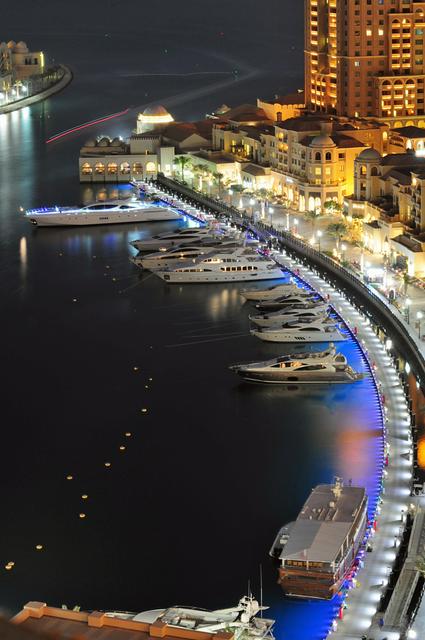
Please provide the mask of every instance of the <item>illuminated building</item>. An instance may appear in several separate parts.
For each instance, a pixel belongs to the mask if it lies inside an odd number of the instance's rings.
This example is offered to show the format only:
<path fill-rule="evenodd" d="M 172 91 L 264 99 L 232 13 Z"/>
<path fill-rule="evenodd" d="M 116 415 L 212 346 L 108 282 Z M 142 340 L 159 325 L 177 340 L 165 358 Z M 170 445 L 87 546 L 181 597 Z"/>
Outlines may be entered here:
<path fill-rule="evenodd" d="M 24 79 L 32 76 L 39 75 L 45 72 L 45 58 L 44 53 L 40 51 L 36 52 L 31 52 L 25 42 L 21 41 L 17 43 L 10 41 L 7 43 L 0 43 L 0 74 L 11 74 L 14 81 Z"/>
<path fill-rule="evenodd" d="M 363 240 L 365 248 L 376 254 L 386 255 L 390 263 L 406 269 L 409 275 L 413 276 L 425 273 L 425 158 L 416 156 L 412 151 L 400 154 L 390 154 L 383 157 L 375 150 L 370 148 L 363 151 L 355 160 L 355 187 L 353 196 L 345 200 L 347 215 L 360 215 L 364 217 Z"/>
<path fill-rule="evenodd" d="M 156 106 L 147 107 L 143 112 L 139 113 L 137 120 L 137 128 L 136 130 L 137 134 L 142 134 L 148 131 L 157 130 L 166 125 L 174 122 L 174 119 L 170 113 L 161 105 L 154 105 Z"/>
<path fill-rule="evenodd" d="M 424 95 L 425 85 L 425 59 L 424 55 L 425 35 L 425 3 L 408 0 L 306 0 L 305 21 L 305 96 L 307 107 L 314 110 L 356 117 L 369 117 L 378 118 L 393 128 L 416 124 L 425 127 Z"/>

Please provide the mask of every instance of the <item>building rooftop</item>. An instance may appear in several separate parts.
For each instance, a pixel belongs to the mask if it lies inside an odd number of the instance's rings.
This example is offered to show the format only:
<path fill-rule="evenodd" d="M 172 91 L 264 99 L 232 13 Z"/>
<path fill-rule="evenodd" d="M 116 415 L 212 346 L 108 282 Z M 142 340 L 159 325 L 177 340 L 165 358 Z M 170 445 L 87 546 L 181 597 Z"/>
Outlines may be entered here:
<path fill-rule="evenodd" d="M 405 153 L 395 154 L 389 154 L 383 157 L 380 164 L 383 166 L 395 166 L 412 167 L 412 168 L 425 166 L 425 158 L 417 157 L 413 151 L 409 151 Z"/>
<path fill-rule="evenodd" d="M 241 122 L 239 123 L 250 122 L 264 122 L 268 121 L 267 116 L 263 109 L 251 104 L 242 104 L 224 113 L 221 117 L 226 121 Z"/>
<path fill-rule="evenodd" d="M 365 489 L 358 487 L 349 487 L 341 486 L 338 491 L 333 485 L 318 485 L 312 491 L 291 529 L 289 538 L 280 555 L 281 560 L 292 560 L 331 563 L 335 561 L 359 511 L 365 496 Z"/>
<path fill-rule="evenodd" d="M 419 138 L 425 138 L 425 129 L 420 127 L 412 126 L 403 127 L 392 129 L 392 131 L 398 134 L 403 137 L 412 139 Z"/>
<path fill-rule="evenodd" d="M 242 170 L 243 173 L 246 173 L 257 177 L 266 175 L 266 171 L 265 168 L 255 164 L 250 163 L 245 166 Z"/>

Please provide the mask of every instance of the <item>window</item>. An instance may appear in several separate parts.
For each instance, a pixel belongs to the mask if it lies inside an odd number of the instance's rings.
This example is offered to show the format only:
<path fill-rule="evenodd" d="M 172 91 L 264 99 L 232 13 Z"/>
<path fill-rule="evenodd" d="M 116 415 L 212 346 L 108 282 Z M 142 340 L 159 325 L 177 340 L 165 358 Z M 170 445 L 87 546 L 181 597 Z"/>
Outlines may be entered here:
<path fill-rule="evenodd" d="M 120 170 L 122 174 L 129 174 L 130 172 L 130 164 L 127 162 L 122 162 L 120 166 Z"/>
<path fill-rule="evenodd" d="M 146 172 L 152 173 L 156 171 L 156 166 L 154 162 L 151 161 L 146 164 Z"/>
<path fill-rule="evenodd" d="M 117 163 L 108 163 L 107 170 L 108 170 L 108 174 L 112 175 L 117 174 L 118 170 L 118 166 Z"/>
<path fill-rule="evenodd" d="M 134 163 L 133 166 L 133 173 L 136 174 L 143 174 L 143 167 L 142 163 Z"/>
<path fill-rule="evenodd" d="M 81 168 L 81 173 L 84 175 L 92 175 L 93 171 L 93 170 L 90 164 L 86 162 L 86 163 L 83 164 Z"/>
<path fill-rule="evenodd" d="M 104 174 L 105 170 L 105 166 L 103 163 L 99 162 L 95 164 L 95 173 L 98 174 Z"/>

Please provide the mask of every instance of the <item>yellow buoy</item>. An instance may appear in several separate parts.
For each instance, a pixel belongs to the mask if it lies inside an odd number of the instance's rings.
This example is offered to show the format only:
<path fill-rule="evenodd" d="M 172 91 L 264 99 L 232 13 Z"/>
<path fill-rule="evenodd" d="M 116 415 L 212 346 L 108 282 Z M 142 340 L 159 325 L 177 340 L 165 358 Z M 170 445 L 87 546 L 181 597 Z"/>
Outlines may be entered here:
<path fill-rule="evenodd" d="M 8 564 L 6 566 L 5 564 L 5 568 L 6 570 L 10 570 L 14 567 L 12 565 Z"/>
<path fill-rule="evenodd" d="M 71 475 L 67 475 L 66 478 L 68 480 L 73 480 L 73 476 Z"/>
<path fill-rule="evenodd" d="M 111 463 L 109 462 L 105 462 L 105 465 L 104 466 L 108 468 L 111 467 Z"/>
<path fill-rule="evenodd" d="M 147 408 L 142 408 L 141 411 L 143 413 L 147 413 Z"/>
<path fill-rule="evenodd" d="M 84 500 L 88 499 L 88 495 L 86 494 L 82 494 L 81 498 Z"/>
<path fill-rule="evenodd" d="M 120 451 L 124 451 L 126 447 L 123 445 L 122 445 L 119 447 Z"/>
<path fill-rule="evenodd" d="M 39 544 L 36 545 L 36 550 L 40 550 L 39 551 L 43 549 L 43 545 Z"/>
<path fill-rule="evenodd" d="M 131 435 L 131 432 L 126 432 L 125 435 L 127 437 L 131 437 L 132 433 Z"/>
<path fill-rule="evenodd" d="M 134 366 L 133 369 L 134 371 L 138 371 L 139 369 L 139 367 L 138 366 Z"/>
<path fill-rule="evenodd" d="M 84 519 L 86 516 L 86 514 L 84 513 L 80 513 L 79 515 L 80 519 Z"/>
<path fill-rule="evenodd" d="M 151 377 L 150 376 L 149 381 L 152 381 L 154 379 Z"/>

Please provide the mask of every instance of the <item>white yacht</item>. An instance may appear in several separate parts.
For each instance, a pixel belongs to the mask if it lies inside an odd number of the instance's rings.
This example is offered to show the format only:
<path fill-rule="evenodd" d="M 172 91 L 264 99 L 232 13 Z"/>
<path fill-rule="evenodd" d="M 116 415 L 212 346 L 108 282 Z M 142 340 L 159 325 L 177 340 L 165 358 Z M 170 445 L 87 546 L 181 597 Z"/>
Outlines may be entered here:
<path fill-rule="evenodd" d="M 202 227 L 192 227 L 180 229 L 170 232 L 159 234 L 145 240 L 143 239 L 132 241 L 130 244 L 141 252 L 146 252 L 163 251 L 180 246 L 192 244 L 199 242 L 216 240 L 220 238 L 227 238 L 237 236 L 237 234 L 228 235 L 226 232 L 219 228 L 216 229 L 208 226 Z"/>
<path fill-rule="evenodd" d="M 285 277 L 282 271 L 273 260 L 263 256 L 249 248 L 242 247 L 233 251 L 219 251 L 204 258 L 200 258 L 190 265 L 185 265 L 176 266 L 175 270 L 155 271 L 154 273 L 167 282 L 172 283 L 213 283 L 234 282 L 276 279 Z"/>
<path fill-rule="evenodd" d="M 272 359 L 268 361 L 234 365 L 229 368 L 247 381 L 275 384 L 307 384 L 350 383 L 364 378 L 364 374 L 355 371 L 348 365 L 346 357 L 340 353 L 336 353 L 335 345 L 331 344 L 327 350 L 320 352 L 301 352 L 297 354 L 287 355 Z"/>
<path fill-rule="evenodd" d="M 206 256 L 212 253 L 216 253 L 218 249 L 223 250 L 225 249 L 229 251 L 242 246 L 240 241 L 234 240 L 230 240 L 222 241 L 217 239 L 194 246 L 190 244 L 187 246 L 182 245 L 166 251 L 140 255 L 130 258 L 133 263 L 140 268 L 144 269 L 153 270 L 160 269 L 158 270 L 173 268 L 180 263 L 190 263 L 202 256 Z"/>
<path fill-rule="evenodd" d="M 240 295 L 248 301 L 252 301 L 273 300 L 281 296 L 301 292 L 301 289 L 295 284 L 291 282 L 271 286 L 266 289 L 244 289 L 240 291 Z"/>
<path fill-rule="evenodd" d="M 280 310 L 290 306 L 308 304 L 318 302 L 317 293 L 304 290 L 298 290 L 298 292 L 280 297 L 273 300 L 262 300 L 254 306 L 259 310 L 266 313 Z"/>
<path fill-rule="evenodd" d="M 327 304 L 323 303 L 324 304 L 311 305 L 313 306 L 306 305 L 307 308 L 302 308 L 300 309 L 292 307 L 287 308 L 266 314 L 261 314 L 253 316 L 249 315 L 249 319 L 258 326 L 265 327 L 274 326 L 279 323 L 283 324 L 290 321 L 310 321 L 327 317 L 329 313 L 329 308 Z"/>
<path fill-rule="evenodd" d="M 320 319 L 317 319 L 310 323 L 294 322 L 279 328 L 259 328 L 251 330 L 251 334 L 266 342 L 290 343 L 295 342 L 334 342 L 347 340 L 347 336 L 342 333 L 336 322 L 328 323 Z"/>
<path fill-rule="evenodd" d="M 130 199 L 99 202 L 80 207 L 46 207 L 26 210 L 25 215 L 34 226 L 75 226 L 115 224 L 162 221 L 177 220 L 182 217 L 179 213 L 170 208 L 130 198 Z"/>

